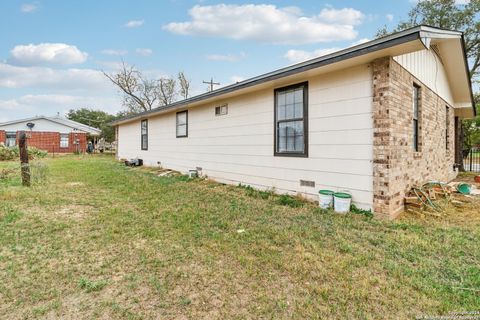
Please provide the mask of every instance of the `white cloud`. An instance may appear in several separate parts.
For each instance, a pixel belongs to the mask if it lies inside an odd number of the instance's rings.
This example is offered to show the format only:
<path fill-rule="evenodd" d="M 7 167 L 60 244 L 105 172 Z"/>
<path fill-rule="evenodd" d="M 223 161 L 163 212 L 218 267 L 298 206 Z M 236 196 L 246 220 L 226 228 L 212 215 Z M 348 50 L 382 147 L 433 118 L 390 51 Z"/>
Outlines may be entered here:
<path fill-rule="evenodd" d="M 371 40 L 367 38 L 362 38 L 352 43 L 351 46 L 353 46 L 365 43 Z"/>
<path fill-rule="evenodd" d="M 42 43 L 37 45 L 33 44 L 15 46 L 10 52 L 12 57 L 8 61 L 14 64 L 28 66 L 33 66 L 49 64 L 57 64 L 61 65 L 78 64 L 85 62 L 87 58 L 88 54 L 79 50 L 76 46 L 69 45 L 62 43 Z"/>
<path fill-rule="evenodd" d="M 319 15 L 320 20 L 330 23 L 334 24 L 353 25 L 359 25 L 362 21 L 365 15 L 361 12 L 352 8 L 344 8 L 338 10 L 330 7 L 322 9 Z"/>
<path fill-rule="evenodd" d="M 22 4 L 20 10 L 24 13 L 31 13 L 35 12 L 38 8 L 38 4 L 34 3 L 24 3 L 26 4 Z"/>
<path fill-rule="evenodd" d="M 127 54 L 128 54 L 128 52 L 127 50 L 109 49 L 105 49 L 100 52 L 105 55 L 119 56 L 123 56 Z"/>
<path fill-rule="evenodd" d="M 153 50 L 148 48 L 137 48 L 136 51 L 137 54 L 141 56 L 149 56 L 153 54 Z"/>
<path fill-rule="evenodd" d="M 294 63 L 296 63 L 308 60 L 329 54 L 337 51 L 341 49 L 339 48 L 325 48 L 323 49 L 319 49 L 312 51 L 296 50 L 292 49 L 287 51 L 287 52 L 284 56 L 285 58 Z"/>
<path fill-rule="evenodd" d="M 343 49 L 345 48 L 334 47 L 330 48 L 325 48 L 319 49 L 312 51 L 297 50 L 293 49 L 287 51 L 287 53 L 283 56 L 291 62 L 296 63 L 308 60 L 329 54 Z M 371 40 L 367 38 L 362 38 L 352 43 L 351 43 L 350 47 L 362 44 Z"/>
<path fill-rule="evenodd" d="M 235 83 L 240 82 L 245 80 L 245 78 L 241 76 L 232 76 L 230 79 L 232 83 Z"/>
<path fill-rule="evenodd" d="M 54 94 L 40 94 L 38 95 L 28 94 L 16 98 L 5 100 L 0 100 L 0 110 L 2 110 L 2 115 L 0 122 L 3 122 L 15 119 L 38 115 L 54 116 L 58 112 L 64 115 L 68 110 L 81 107 L 85 107 L 104 110 L 104 111 L 114 113 L 118 110 L 121 104 L 121 100 L 117 97 L 113 96 L 88 96 L 76 95 Z M 22 110 L 20 114 L 17 110 Z"/>
<path fill-rule="evenodd" d="M 142 26 L 144 24 L 144 20 L 131 20 L 127 22 L 124 26 L 128 28 L 134 28 Z"/>
<path fill-rule="evenodd" d="M 28 94 L 14 99 L 4 100 L 0 100 L 0 109 L 7 110 L 12 110 L 24 107 L 30 108 L 30 107 L 41 104 L 47 104 L 51 105 L 54 104 L 59 105 L 57 104 L 67 105 L 72 103 L 75 99 L 75 97 L 67 95 L 58 95 L 50 94 L 34 95 Z"/>
<path fill-rule="evenodd" d="M 99 71 L 90 69 L 57 69 L 42 67 L 22 67 L 9 65 L 0 62 L 0 88 L 15 89 L 8 92 L 22 92 L 23 95 L 0 99 L 0 113 L 4 121 L 38 115 L 54 115 L 58 112 L 63 114 L 70 109 L 80 107 L 88 107 L 103 110 L 114 113 L 121 108 L 121 99 L 116 90 Z"/>
<path fill-rule="evenodd" d="M 386 19 L 390 22 L 392 22 L 394 18 L 394 15 L 392 14 L 386 14 Z"/>
<path fill-rule="evenodd" d="M 28 67 L 16 66 L 4 63 L 0 63 L 0 88 L 37 88 L 59 90 L 71 90 L 102 91 L 109 87 L 108 81 L 100 71 L 89 69 L 56 69 L 45 67 Z"/>
<path fill-rule="evenodd" d="M 246 57 L 245 53 L 241 53 L 237 55 L 233 54 L 221 55 L 223 54 L 212 54 L 206 55 L 206 59 L 208 60 L 217 61 L 221 61 L 234 62 L 242 59 Z"/>
<path fill-rule="evenodd" d="M 240 40 L 254 40 L 260 42 L 282 44 L 299 44 L 349 40 L 354 39 L 358 33 L 355 27 L 361 23 L 365 14 L 352 8 L 335 9 L 330 7 L 322 9 L 318 15 L 305 16 L 298 7 L 290 7 L 278 8 L 274 5 L 256 5 L 252 4 L 242 5 L 234 5 L 218 4 L 220 5 L 204 6 L 196 5 L 188 11 L 192 21 L 182 22 L 173 22 L 163 26 L 164 29 L 176 34 L 230 38 Z"/>
<path fill-rule="evenodd" d="M 456 0 L 454 1 L 455 5 L 465 5 L 470 3 L 470 0 Z M 410 0 L 410 3 L 415 4 L 419 2 L 420 1 L 427 1 L 425 0 Z"/>

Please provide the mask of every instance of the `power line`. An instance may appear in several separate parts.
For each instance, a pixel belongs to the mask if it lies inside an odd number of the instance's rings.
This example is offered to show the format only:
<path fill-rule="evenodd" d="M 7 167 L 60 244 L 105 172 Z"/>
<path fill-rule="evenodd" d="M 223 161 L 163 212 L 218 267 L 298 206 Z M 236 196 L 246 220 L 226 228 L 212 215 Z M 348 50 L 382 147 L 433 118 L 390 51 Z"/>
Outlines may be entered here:
<path fill-rule="evenodd" d="M 220 85 L 220 83 L 218 82 L 214 82 L 212 77 L 210 81 L 203 81 L 204 84 L 209 84 L 210 86 L 210 91 L 211 91 L 215 90 L 213 88 L 214 85 Z"/>

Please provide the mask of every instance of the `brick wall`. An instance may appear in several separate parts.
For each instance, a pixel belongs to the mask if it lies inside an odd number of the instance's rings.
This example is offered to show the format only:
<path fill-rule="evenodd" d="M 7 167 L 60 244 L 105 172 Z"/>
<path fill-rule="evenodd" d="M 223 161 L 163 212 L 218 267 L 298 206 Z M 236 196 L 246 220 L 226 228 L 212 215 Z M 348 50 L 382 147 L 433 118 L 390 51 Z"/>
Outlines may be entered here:
<path fill-rule="evenodd" d="M 374 213 L 391 218 L 395 217 L 403 210 L 405 193 L 414 185 L 421 185 L 430 180 L 450 181 L 456 175 L 453 169 L 454 161 L 454 110 L 450 105 L 449 118 L 449 147 L 447 151 L 445 134 L 446 124 L 446 109 L 447 103 L 390 57 L 386 57 L 372 62 L 374 94 L 373 102 L 374 124 Z M 420 86 L 419 141 L 419 152 L 415 151 L 413 147 L 413 84 Z"/>
<path fill-rule="evenodd" d="M 28 136 L 28 141 L 27 139 L 28 146 L 34 146 L 40 149 L 45 150 L 50 153 L 72 153 L 76 151 L 85 152 L 87 144 L 87 137 L 86 133 L 69 133 L 69 143 L 67 148 L 60 148 L 60 132 L 41 132 L 33 131 L 31 132 L 27 132 Z M 5 131 L 0 131 L 0 142 L 4 143 L 6 138 Z M 78 140 L 78 148 L 75 142 L 76 140 Z M 17 135 L 18 138 L 18 132 Z M 17 142 L 18 145 L 18 139 Z"/>

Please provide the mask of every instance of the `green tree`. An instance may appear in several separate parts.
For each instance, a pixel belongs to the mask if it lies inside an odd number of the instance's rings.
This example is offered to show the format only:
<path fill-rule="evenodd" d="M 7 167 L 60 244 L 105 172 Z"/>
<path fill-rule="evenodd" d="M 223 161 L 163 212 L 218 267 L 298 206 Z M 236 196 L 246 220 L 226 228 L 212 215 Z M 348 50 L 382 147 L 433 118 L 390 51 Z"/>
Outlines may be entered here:
<path fill-rule="evenodd" d="M 88 108 L 81 108 L 79 109 L 72 109 L 68 111 L 67 115 L 66 115 L 68 119 L 87 125 L 93 127 L 98 128 L 102 131 L 100 137 L 104 137 L 107 142 L 111 142 L 115 140 L 115 133 L 114 128 L 108 124 L 117 118 L 117 117 L 100 110 L 95 110 Z"/>
<path fill-rule="evenodd" d="M 470 75 L 472 82 L 478 78 L 480 67 L 480 0 L 472 0 L 465 4 L 456 4 L 456 0 L 419 0 L 408 14 L 408 19 L 399 23 L 392 31 L 389 31 L 386 26 L 381 29 L 377 32 L 377 37 L 385 36 L 390 33 L 404 30 L 419 25 L 428 25 L 445 29 L 463 31 L 464 33 L 466 51 L 470 66 Z"/>
<path fill-rule="evenodd" d="M 428 25 L 445 29 L 461 31 L 464 33 L 465 45 L 466 52 L 469 63 L 469 72 L 472 83 L 480 84 L 479 80 L 480 70 L 480 0 L 471 0 L 463 4 L 456 3 L 456 0 L 419 0 L 410 11 L 406 20 L 400 22 L 393 30 L 389 31 L 386 26 L 380 29 L 377 33 L 377 37 L 381 37 L 393 32 L 397 32 L 420 25 Z M 463 149 L 469 149 L 480 142 L 480 93 L 475 95 L 477 114 L 478 116 L 474 119 L 462 120 L 463 136 Z"/>
<path fill-rule="evenodd" d="M 464 149 L 471 149 L 473 146 L 480 145 L 480 93 L 475 94 L 477 117 L 473 119 L 467 119 L 462 121 L 462 126 L 464 137 L 463 145 L 464 143 Z"/>

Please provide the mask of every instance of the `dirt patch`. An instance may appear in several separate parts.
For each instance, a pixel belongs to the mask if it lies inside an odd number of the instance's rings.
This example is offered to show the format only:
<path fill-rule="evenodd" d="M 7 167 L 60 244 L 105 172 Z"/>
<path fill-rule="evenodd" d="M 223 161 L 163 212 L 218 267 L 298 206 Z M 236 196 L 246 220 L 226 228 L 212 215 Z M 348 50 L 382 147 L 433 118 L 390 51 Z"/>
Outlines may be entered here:
<path fill-rule="evenodd" d="M 92 213 L 93 209 L 91 206 L 81 205 L 68 205 L 66 206 L 60 207 L 59 209 L 52 212 L 54 217 L 55 216 L 61 218 L 67 217 L 69 218 L 76 219 L 80 219 L 85 218 Z"/>
<path fill-rule="evenodd" d="M 75 187 L 84 186 L 84 183 L 82 182 L 70 182 L 65 184 L 67 185 L 65 186 L 71 187 Z"/>

